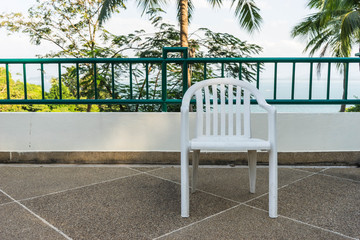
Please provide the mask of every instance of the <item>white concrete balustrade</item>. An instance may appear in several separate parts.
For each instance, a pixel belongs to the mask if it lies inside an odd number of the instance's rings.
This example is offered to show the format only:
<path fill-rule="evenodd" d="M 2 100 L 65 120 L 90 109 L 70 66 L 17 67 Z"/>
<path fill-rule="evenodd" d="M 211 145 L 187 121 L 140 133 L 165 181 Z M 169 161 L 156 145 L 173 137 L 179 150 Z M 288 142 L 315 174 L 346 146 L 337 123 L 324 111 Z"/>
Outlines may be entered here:
<path fill-rule="evenodd" d="M 180 113 L 0 113 L 0 152 L 26 152 L 30 151 L 39 152 L 43 151 L 62 152 L 86 151 L 94 152 L 98 151 L 127 152 L 180 152 Z M 277 117 L 278 143 L 278 152 L 347 152 L 351 151 L 360 152 L 360 113 L 323 113 L 319 114 L 309 113 L 278 113 Z M 252 118 L 252 132 L 255 137 L 267 137 L 260 135 L 267 126 L 266 121 L 266 115 L 261 113 L 253 113 Z"/>

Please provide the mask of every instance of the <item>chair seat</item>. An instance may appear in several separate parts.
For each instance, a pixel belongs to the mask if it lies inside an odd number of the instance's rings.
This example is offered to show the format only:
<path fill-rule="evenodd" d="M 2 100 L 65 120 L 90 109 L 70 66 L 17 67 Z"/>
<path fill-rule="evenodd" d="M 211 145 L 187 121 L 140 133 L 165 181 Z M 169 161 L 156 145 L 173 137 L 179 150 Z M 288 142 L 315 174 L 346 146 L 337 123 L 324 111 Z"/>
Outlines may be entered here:
<path fill-rule="evenodd" d="M 253 138 L 238 137 L 232 136 L 203 136 L 195 138 L 190 141 L 190 149 L 195 150 L 220 150 L 224 151 L 228 150 L 233 151 L 256 150 L 270 150 L 270 142 L 265 140 Z"/>

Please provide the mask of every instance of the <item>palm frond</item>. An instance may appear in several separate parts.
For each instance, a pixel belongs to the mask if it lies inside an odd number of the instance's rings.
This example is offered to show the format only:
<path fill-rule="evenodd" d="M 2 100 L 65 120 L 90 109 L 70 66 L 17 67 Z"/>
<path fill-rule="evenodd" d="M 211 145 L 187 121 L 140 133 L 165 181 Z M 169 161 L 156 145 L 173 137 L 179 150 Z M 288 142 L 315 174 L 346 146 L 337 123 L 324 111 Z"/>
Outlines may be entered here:
<path fill-rule="evenodd" d="M 102 25 L 106 20 L 110 18 L 112 13 L 119 7 L 120 8 L 126 9 L 126 8 L 125 4 L 126 0 L 104 0 L 100 12 L 99 17 L 98 17 L 100 25 Z"/>
<path fill-rule="evenodd" d="M 147 12 L 148 10 L 154 8 L 152 9 L 160 8 L 167 3 L 167 0 L 137 0 L 137 6 L 141 9 L 143 10 L 142 13 L 143 14 Z"/>
<path fill-rule="evenodd" d="M 221 7 L 222 3 L 223 4 L 222 0 L 208 0 L 208 1 L 212 7 Z"/>
<path fill-rule="evenodd" d="M 235 4 L 235 16 L 238 18 L 240 26 L 246 30 L 251 33 L 255 31 L 260 29 L 260 25 L 262 22 L 262 18 L 260 15 L 260 10 L 255 4 L 253 0 L 232 0 L 232 8 Z"/>
<path fill-rule="evenodd" d="M 359 32 L 360 30 L 360 11 L 358 10 L 354 10 L 344 15 L 341 20 L 341 40 L 345 42 L 350 42 L 350 37 Z"/>

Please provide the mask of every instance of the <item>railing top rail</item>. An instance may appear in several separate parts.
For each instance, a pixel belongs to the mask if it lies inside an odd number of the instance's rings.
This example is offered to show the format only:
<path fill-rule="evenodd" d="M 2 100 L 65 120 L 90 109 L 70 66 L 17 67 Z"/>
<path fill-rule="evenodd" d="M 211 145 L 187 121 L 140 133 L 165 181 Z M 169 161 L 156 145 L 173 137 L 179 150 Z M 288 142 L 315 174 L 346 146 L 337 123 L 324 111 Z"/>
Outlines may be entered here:
<path fill-rule="evenodd" d="M 250 62 L 248 63 L 255 62 L 260 62 L 267 63 L 265 62 L 292 63 L 310 63 L 327 62 L 325 63 L 331 62 L 335 63 L 348 62 L 352 62 L 356 63 L 360 62 L 360 58 L 354 57 L 345 58 L 327 57 L 322 58 L 318 57 L 314 58 L 310 57 L 297 57 L 293 58 L 287 57 L 266 57 L 262 58 L 190 58 L 186 60 L 190 63 L 203 62 Z"/>
<path fill-rule="evenodd" d="M 102 63 L 160 63 L 164 61 L 168 63 L 181 63 L 185 61 L 189 63 L 217 63 L 240 62 L 258 62 L 267 63 L 271 62 L 284 63 L 316 63 L 320 62 L 343 63 L 360 63 L 360 58 L 356 57 L 341 58 L 331 57 L 326 57 L 322 58 L 318 57 L 293 57 L 295 58 L 287 57 L 263 57 L 261 58 L 186 58 L 188 59 L 182 58 L 50 58 L 23 58 L 19 59 L 15 58 L 4 59 L 0 59 L 0 64 L 4 64 L 8 63 L 12 64 L 35 63 Z"/>
<path fill-rule="evenodd" d="M 163 60 L 160 58 L 27 58 L 21 59 L 12 58 L 8 59 L 0 59 L 0 64 L 4 64 L 9 63 L 13 64 L 34 63 L 71 63 L 125 63 L 161 63 Z"/>

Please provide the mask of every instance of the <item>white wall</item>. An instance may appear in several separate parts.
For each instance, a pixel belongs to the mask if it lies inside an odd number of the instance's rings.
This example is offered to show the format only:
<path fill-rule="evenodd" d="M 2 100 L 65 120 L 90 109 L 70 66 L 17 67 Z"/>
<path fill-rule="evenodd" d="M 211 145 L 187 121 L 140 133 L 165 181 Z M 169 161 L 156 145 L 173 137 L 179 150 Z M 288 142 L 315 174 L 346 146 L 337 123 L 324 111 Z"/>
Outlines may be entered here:
<path fill-rule="evenodd" d="M 175 113 L 0 113 L 0 151 L 113 151 L 180 151 L 180 113 Z M 283 152 L 306 152 L 329 151 L 360 151 L 360 113 L 332 113 L 326 114 L 278 113 L 278 151 Z M 253 135 L 261 137 L 267 136 L 261 133 L 267 128 L 267 121 L 265 115 L 261 113 L 253 114 Z"/>

